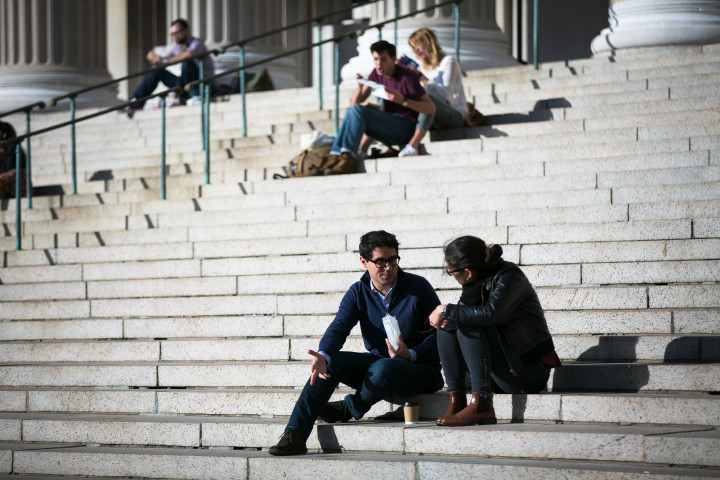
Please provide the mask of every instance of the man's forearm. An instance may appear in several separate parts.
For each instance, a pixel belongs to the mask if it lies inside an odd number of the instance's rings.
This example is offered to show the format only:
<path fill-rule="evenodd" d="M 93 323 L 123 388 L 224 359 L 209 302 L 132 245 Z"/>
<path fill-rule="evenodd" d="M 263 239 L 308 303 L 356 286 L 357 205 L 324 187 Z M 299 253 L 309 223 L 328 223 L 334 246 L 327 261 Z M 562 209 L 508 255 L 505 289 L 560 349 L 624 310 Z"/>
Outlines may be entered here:
<path fill-rule="evenodd" d="M 433 115 L 437 112 L 435 106 L 432 101 L 418 100 L 413 100 L 406 97 L 405 100 L 407 103 L 407 107 L 415 111 L 429 115 Z"/>
<path fill-rule="evenodd" d="M 358 87 L 351 97 L 351 103 L 350 101 L 351 106 L 357 105 L 358 104 L 362 102 L 366 99 L 368 95 L 364 95 L 362 87 Z"/>

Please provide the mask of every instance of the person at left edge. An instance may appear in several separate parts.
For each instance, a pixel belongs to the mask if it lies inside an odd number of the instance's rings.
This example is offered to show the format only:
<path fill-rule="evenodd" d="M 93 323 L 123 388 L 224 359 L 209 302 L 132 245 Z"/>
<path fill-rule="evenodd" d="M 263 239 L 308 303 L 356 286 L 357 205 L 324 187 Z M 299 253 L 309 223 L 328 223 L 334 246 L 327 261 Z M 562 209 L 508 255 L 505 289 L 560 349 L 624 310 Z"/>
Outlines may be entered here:
<path fill-rule="evenodd" d="M 353 418 L 359 421 L 373 405 L 391 394 L 406 396 L 435 392 L 443 387 L 435 334 L 427 322 L 428 316 L 441 302 L 426 278 L 406 272 L 399 268 L 398 241 L 394 235 L 381 230 L 369 232 L 362 236 L 359 248 L 361 265 L 366 271 L 358 282 L 354 283 L 343 297 L 336 315 L 321 339 L 318 351 L 308 350 L 312 357 L 311 374 L 294 408 L 286 428 L 278 443 L 269 450 L 270 455 L 294 455 L 307 453 L 306 442 L 318 417 L 327 423 L 346 422 Z M 341 351 L 342 347 L 351 330 L 359 322 L 367 353 Z M 400 329 L 397 349 L 393 348 L 386 336 L 382 320 L 388 313 L 396 318 Z M 339 382 L 349 386 L 356 391 L 337 402 L 327 403 Z"/>

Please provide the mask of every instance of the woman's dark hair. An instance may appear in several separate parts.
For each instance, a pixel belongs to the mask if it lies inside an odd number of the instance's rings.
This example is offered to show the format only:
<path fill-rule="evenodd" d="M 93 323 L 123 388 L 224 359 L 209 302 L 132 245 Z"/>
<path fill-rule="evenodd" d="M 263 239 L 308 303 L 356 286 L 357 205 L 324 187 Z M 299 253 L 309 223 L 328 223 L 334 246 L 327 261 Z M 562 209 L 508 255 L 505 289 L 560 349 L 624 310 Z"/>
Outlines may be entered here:
<path fill-rule="evenodd" d="M 480 272 L 495 269 L 502 261 L 502 255 L 503 251 L 501 246 L 495 244 L 487 245 L 482 239 L 472 236 L 462 236 L 453 240 L 444 247 L 445 262 L 454 269 L 460 268 Z"/>
<path fill-rule="evenodd" d="M 372 231 L 365 234 L 360 238 L 359 251 L 361 256 L 367 260 L 373 259 L 372 258 L 374 248 L 383 247 L 394 248 L 397 252 L 400 247 L 395 235 L 382 230 L 378 231 Z"/>

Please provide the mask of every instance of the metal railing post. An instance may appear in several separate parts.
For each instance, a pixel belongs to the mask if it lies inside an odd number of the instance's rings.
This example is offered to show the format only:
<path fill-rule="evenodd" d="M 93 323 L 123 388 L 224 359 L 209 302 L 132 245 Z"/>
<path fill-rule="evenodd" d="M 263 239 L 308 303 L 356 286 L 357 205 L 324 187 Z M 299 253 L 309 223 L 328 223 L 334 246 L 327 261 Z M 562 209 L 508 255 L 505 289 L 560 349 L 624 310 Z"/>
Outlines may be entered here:
<path fill-rule="evenodd" d="M 539 9 L 538 0 L 534 0 L 533 9 L 533 62 L 535 70 L 539 70 L 538 45 L 538 11 Z"/>
<path fill-rule="evenodd" d="M 202 107 L 204 104 L 204 100 L 203 96 L 204 92 L 202 88 L 202 83 L 200 83 L 199 93 L 200 107 L 201 113 L 200 118 L 201 122 L 202 142 L 202 146 L 203 150 L 206 149 L 206 144 L 205 142 L 206 138 L 204 130 L 205 126 L 204 111 Z M 201 61 L 199 65 L 199 81 L 202 82 L 204 77 L 204 62 Z"/>
<path fill-rule="evenodd" d="M 340 78 L 339 55 L 339 42 L 335 40 L 334 45 L 334 62 L 333 69 L 334 67 L 335 90 L 335 100 L 334 119 L 335 135 L 337 135 L 339 130 L 339 94 Z"/>
<path fill-rule="evenodd" d="M 239 45 L 239 65 L 242 69 L 240 71 L 240 88 L 242 107 L 242 127 L 243 137 L 247 137 L 247 123 L 246 100 L 246 73 L 244 68 L 245 62 L 245 49 L 244 45 Z"/>
<path fill-rule="evenodd" d="M 76 108 L 76 104 L 75 97 L 71 97 L 70 101 L 71 121 L 71 158 L 72 180 L 72 194 L 75 195 L 77 194 L 77 183 L 76 150 L 76 129 L 75 124 Z"/>
<path fill-rule="evenodd" d="M 323 54 L 322 56 L 323 45 L 318 45 L 318 107 L 320 111 L 323 110 Z M 322 24 L 318 23 L 317 27 L 318 43 L 321 43 L 323 35 L 322 28 Z"/>
<path fill-rule="evenodd" d="M 209 93 L 210 87 L 209 83 L 205 85 L 200 84 L 200 88 L 205 88 L 205 95 L 203 108 L 205 108 L 205 126 L 207 147 L 205 151 L 205 184 L 210 184 L 210 150 L 211 152 L 210 143 L 210 104 Z"/>
<path fill-rule="evenodd" d="M 459 2 L 453 3 L 454 19 L 454 39 L 455 57 L 458 63 L 460 63 L 460 6 Z"/>
<path fill-rule="evenodd" d="M 379 26 L 378 28 L 377 26 L 378 34 L 378 41 L 382 40 L 382 30 L 383 26 Z"/>
<path fill-rule="evenodd" d="M 162 200 L 166 200 L 166 96 L 162 96 L 161 99 L 161 196 Z"/>
<path fill-rule="evenodd" d="M 28 209 L 32 209 L 32 199 L 31 166 L 31 139 L 29 136 L 26 140 L 26 184 L 27 206 Z M 26 112 L 26 134 L 30 136 L 31 128 L 31 124 L 30 111 L 29 108 Z"/>
<path fill-rule="evenodd" d="M 16 152 L 15 194 L 16 198 L 16 216 L 15 220 L 16 226 L 16 250 L 22 250 L 22 241 L 21 236 L 22 232 L 21 215 L 21 149 L 19 141 L 15 146 Z"/>
<path fill-rule="evenodd" d="M 394 44 L 397 49 L 398 41 L 398 21 L 397 16 L 398 18 L 399 14 L 398 0 L 394 0 L 394 20 L 395 18 L 394 25 Z"/>

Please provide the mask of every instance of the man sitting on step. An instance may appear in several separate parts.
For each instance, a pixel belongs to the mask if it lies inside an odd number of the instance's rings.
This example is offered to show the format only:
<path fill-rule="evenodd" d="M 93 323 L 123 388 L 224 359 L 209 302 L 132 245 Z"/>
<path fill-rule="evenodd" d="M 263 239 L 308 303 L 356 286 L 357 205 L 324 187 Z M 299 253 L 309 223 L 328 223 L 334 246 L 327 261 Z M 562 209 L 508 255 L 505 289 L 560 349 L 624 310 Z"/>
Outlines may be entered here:
<path fill-rule="evenodd" d="M 294 455 L 307 453 L 306 442 L 318 417 L 326 423 L 346 422 L 353 418 L 359 421 L 374 404 L 390 395 L 409 396 L 437 391 L 443 387 L 435 334 L 428 324 L 428 316 L 440 302 L 433 288 L 425 278 L 404 271 L 399 268 L 398 242 L 395 236 L 385 231 L 373 231 L 362 235 L 359 248 L 361 265 L 367 270 L 358 282 L 352 285 L 341 301 L 338 312 L 321 339 L 318 351 L 307 351 L 312 357 L 311 374 L 294 408 L 286 428 L 278 443 L 269 450 L 270 455 Z M 367 353 L 340 351 L 348 335 L 358 321 Z M 389 316 L 395 317 L 400 331 L 394 349 L 386 334 L 384 318 Z M 340 382 L 356 390 L 340 401 L 327 402 Z"/>
<path fill-rule="evenodd" d="M 435 107 L 419 81 L 417 74 L 401 65 L 395 64 L 396 50 L 394 45 L 382 40 L 372 44 L 370 48 L 374 62 L 374 68 L 367 79 L 383 85 L 388 98 L 383 103 L 383 110 L 369 106 L 359 105 L 371 95 L 372 89 L 367 85 L 359 84 L 351 99 L 351 108 L 347 111 L 330 151 L 330 156 L 325 174 L 336 174 L 356 171 L 358 153 L 363 152 L 369 147 L 370 142 L 365 140 L 361 146 L 362 134 L 389 145 L 406 145 L 414 134 L 418 112 L 430 115 L 435 115 Z"/>
<path fill-rule="evenodd" d="M 190 60 L 190 57 L 204 53 L 208 51 L 203 40 L 192 36 L 188 22 L 184 19 L 179 18 L 172 22 L 170 28 L 170 35 L 175 44 L 161 57 L 151 50 L 147 55 L 147 60 L 152 65 L 158 67 L 150 73 L 146 74 L 142 82 L 133 93 L 132 100 L 138 100 L 152 94 L 160 82 L 171 88 L 185 85 L 199 79 L 200 73 L 199 64 L 200 60 Z M 203 78 L 214 76 L 214 63 L 210 55 L 203 57 Z M 169 63 L 178 62 L 182 61 L 180 78 L 162 67 Z M 187 98 L 187 92 L 181 91 L 172 106 L 185 105 Z M 123 110 L 130 115 L 136 110 L 143 108 L 144 102 L 138 101 Z M 199 88 L 195 87 L 191 93 L 191 97 L 195 98 L 199 97 Z"/>

